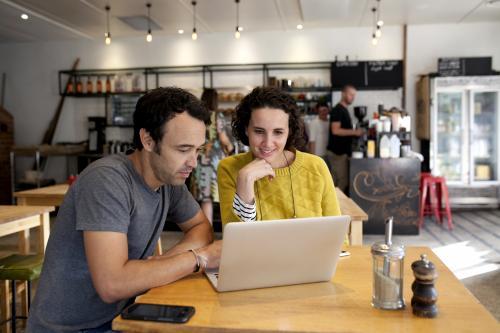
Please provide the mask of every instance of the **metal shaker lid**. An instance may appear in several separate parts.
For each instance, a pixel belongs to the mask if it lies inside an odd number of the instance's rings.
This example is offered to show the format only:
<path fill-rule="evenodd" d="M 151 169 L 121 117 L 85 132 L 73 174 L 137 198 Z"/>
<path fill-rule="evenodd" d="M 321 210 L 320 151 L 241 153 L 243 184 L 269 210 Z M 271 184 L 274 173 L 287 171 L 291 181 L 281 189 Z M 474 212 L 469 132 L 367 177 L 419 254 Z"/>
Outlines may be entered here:
<path fill-rule="evenodd" d="M 393 243 L 389 245 L 384 242 L 378 242 L 374 244 L 373 244 L 371 248 L 371 253 L 376 255 L 380 255 L 399 258 L 403 258 L 405 255 L 405 250 L 404 245 L 400 244 L 395 244 Z"/>
<path fill-rule="evenodd" d="M 400 258 L 404 257 L 404 246 L 400 244 L 393 244 L 392 241 L 393 217 L 392 215 L 385 220 L 385 242 L 379 242 L 372 245 L 371 252 L 372 254 L 381 255 Z"/>

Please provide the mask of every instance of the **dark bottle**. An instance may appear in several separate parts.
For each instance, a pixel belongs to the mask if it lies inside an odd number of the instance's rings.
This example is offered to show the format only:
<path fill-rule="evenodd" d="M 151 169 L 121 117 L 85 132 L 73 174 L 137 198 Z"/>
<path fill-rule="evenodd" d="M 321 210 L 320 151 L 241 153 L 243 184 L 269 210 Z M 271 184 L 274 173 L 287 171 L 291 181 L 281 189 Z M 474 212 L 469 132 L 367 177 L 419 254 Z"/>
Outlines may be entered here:
<path fill-rule="evenodd" d="M 77 78 L 76 89 L 76 93 L 78 94 L 82 94 L 83 92 L 83 85 L 81 81 L 81 78 L 79 77 Z"/>
<path fill-rule="evenodd" d="M 97 77 L 96 89 L 96 93 L 100 94 L 101 92 L 102 94 L 102 82 L 100 77 Z"/>
<path fill-rule="evenodd" d="M 87 79 L 87 91 L 86 89 L 87 94 L 92 94 L 93 92 L 93 85 L 92 78 L 89 76 Z"/>
<path fill-rule="evenodd" d="M 105 84 L 106 92 L 107 93 L 111 93 L 111 82 L 109 78 L 109 75 L 108 77 L 107 75 Z"/>
<path fill-rule="evenodd" d="M 73 94 L 74 92 L 73 78 L 69 80 L 66 88 L 66 92 L 64 93 L 69 94 Z"/>

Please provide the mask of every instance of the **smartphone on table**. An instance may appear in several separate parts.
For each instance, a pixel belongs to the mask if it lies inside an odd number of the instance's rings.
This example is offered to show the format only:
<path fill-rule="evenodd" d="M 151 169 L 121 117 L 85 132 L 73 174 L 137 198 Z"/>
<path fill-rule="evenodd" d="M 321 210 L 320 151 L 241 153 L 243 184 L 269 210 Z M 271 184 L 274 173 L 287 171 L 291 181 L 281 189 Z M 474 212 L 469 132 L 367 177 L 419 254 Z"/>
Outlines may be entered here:
<path fill-rule="evenodd" d="M 150 304 L 134 303 L 123 310 L 121 314 L 122 318 L 126 319 L 137 320 L 153 321 L 175 323 L 185 323 L 195 314 L 195 308 L 191 306 L 168 305 Z"/>

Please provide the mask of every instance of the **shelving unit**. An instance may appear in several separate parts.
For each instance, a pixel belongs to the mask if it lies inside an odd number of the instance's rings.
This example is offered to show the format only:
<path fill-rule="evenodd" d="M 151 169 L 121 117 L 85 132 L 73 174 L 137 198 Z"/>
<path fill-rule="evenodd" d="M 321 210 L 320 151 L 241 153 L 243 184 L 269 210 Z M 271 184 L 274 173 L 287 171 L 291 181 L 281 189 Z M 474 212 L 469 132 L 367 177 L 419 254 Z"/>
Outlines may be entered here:
<path fill-rule="evenodd" d="M 222 64 L 191 66 L 173 66 L 153 67 L 106 69 L 89 69 L 72 71 L 68 70 L 59 71 L 59 93 L 68 97 L 83 98 L 105 98 L 105 111 L 106 117 L 109 121 L 109 105 L 108 100 L 113 96 L 141 95 L 152 89 L 159 87 L 161 78 L 166 76 L 183 75 L 198 75 L 201 88 L 216 88 L 223 97 L 226 90 L 231 92 L 227 94 L 237 94 L 238 97 L 218 100 L 224 109 L 234 107 L 237 102 L 255 86 L 260 85 L 278 85 L 283 81 L 287 81 L 280 87 L 285 91 L 290 93 L 297 101 L 304 114 L 313 107 L 310 107 L 322 99 L 331 103 L 332 86 L 329 81 L 332 62 L 311 62 L 309 63 L 271 63 L 249 64 Z M 129 76 L 128 80 L 140 74 L 141 87 L 135 91 L 114 91 L 85 93 L 86 82 L 83 78 L 95 77 L 108 79 Z M 226 77 L 232 73 L 255 73 L 253 84 L 247 85 L 226 87 L 217 83 L 222 78 Z M 278 78 L 279 74 L 290 72 L 290 76 L 295 79 L 299 73 L 307 73 L 313 71 L 323 78 L 316 78 L 312 81 L 295 82 L 289 79 Z M 66 81 L 71 82 L 72 92 L 68 93 L 63 85 Z M 75 88 L 79 81 L 81 86 L 81 93 L 76 93 Z M 128 86 L 126 90 L 130 90 L 130 83 L 122 83 L 121 85 Z M 96 86 L 96 82 L 92 80 L 92 87 Z M 105 84 L 101 80 L 101 85 L 105 90 Z M 309 99 L 305 95 L 313 95 Z M 110 126 L 118 126 L 111 122 Z M 319 92 L 324 94 L 318 96 Z M 300 86 L 295 86 L 298 82 Z M 257 76 L 261 78 L 256 80 Z"/>

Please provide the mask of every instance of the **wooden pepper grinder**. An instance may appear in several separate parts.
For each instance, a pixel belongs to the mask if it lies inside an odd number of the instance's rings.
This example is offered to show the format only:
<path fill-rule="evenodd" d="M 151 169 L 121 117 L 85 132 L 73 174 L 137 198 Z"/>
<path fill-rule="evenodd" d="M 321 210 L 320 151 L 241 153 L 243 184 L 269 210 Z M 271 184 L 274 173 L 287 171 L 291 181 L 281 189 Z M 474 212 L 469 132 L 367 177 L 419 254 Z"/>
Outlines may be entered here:
<path fill-rule="evenodd" d="M 412 285 L 413 296 L 411 302 L 413 310 L 413 314 L 420 317 L 433 318 L 437 316 L 438 312 L 436 304 L 438 295 L 434 284 L 437 274 L 434 264 L 428 260 L 426 255 L 422 254 L 420 260 L 413 262 L 411 266 L 415 279 Z"/>

